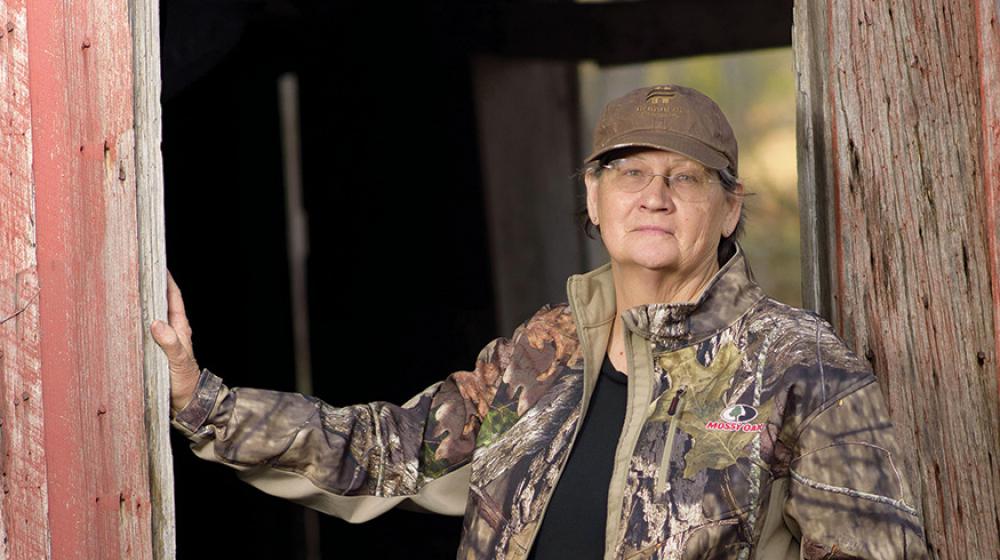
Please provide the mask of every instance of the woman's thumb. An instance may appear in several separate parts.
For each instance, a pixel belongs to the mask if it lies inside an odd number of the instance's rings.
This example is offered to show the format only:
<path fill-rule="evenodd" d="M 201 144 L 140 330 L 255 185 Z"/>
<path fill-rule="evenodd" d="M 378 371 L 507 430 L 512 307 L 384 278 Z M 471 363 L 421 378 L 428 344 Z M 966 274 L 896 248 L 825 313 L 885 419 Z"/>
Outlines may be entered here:
<path fill-rule="evenodd" d="M 155 320 L 151 326 L 151 330 L 154 339 L 157 343 L 170 357 L 178 340 L 177 336 L 172 327 L 160 320 Z"/>

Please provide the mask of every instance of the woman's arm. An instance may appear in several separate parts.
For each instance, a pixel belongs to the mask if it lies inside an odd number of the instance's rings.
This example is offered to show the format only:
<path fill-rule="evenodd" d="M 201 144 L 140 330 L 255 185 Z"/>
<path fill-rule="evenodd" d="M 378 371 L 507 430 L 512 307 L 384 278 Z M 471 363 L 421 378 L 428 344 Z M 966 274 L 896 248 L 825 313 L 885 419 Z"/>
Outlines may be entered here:
<path fill-rule="evenodd" d="M 893 424 L 890 420 L 877 381 L 872 380 L 825 403 L 803 427 L 798 438 L 797 452 L 791 460 L 789 490 L 784 510 L 786 523 L 801 543 L 802 558 L 890 558 L 907 559 L 928 558 L 924 531 L 910 483 L 906 478 Z"/>
<path fill-rule="evenodd" d="M 202 459 L 225 464 L 238 470 L 238 477 L 261 490 L 353 522 L 367 521 L 409 498 L 424 509 L 458 516 L 465 510 L 469 464 L 481 421 L 525 323 L 508 339 L 498 337 L 481 350 L 473 370 L 456 372 L 431 386 L 402 406 L 381 402 L 335 408 L 317 398 L 299 394 L 248 388 L 228 388 L 208 369 L 202 371 L 192 400 L 172 418 L 172 425 L 192 440 L 192 450 Z"/>
<path fill-rule="evenodd" d="M 511 338 L 496 338 L 482 349 L 472 370 L 455 372 L 400 406 L 384 402 L 335 407 L 317 398 L 300 394 L 248 388 L 229 388 L 212 371 L 198 368 L 191 347 L 191 334 L 179 288 L 168 275 L 168 324 L 161 321 L 151 326 L 154 337 L 170 360 L 171 380 L 172 425 L 192 441 L 191 448 L 199 458 L 232 466 L 242 480 L 268 493 L 355 522 L 367 521 L 408 498 L 423 509 L 454 515 L 463 513 L 468 489 L 469 467 L 478 432 L 513 352 L 531 321 L 550 309 L 545 306 L 516 329 Z"/>
<path fill-rule="evenodd" d="M 897 437 L 875 375 L 868 363 L 855 354 L 837 334 L 829 323 L 811 312 L 813 328 L 801 330 L 809 335 L 800 339 L 801 351 L 795 353 L 799 362 L 786 373 L 786 381 L 790 382 L 791 400 L 785 418 L 790 454 L 786 462 L 787 489 L 780 512 L 786 529 L 798 542 L 795 547 L 803 559 L 821 558 L 910 559 L 927 557 L 924 531 L 918 508 L 919 502 L 907 477 Z"/>

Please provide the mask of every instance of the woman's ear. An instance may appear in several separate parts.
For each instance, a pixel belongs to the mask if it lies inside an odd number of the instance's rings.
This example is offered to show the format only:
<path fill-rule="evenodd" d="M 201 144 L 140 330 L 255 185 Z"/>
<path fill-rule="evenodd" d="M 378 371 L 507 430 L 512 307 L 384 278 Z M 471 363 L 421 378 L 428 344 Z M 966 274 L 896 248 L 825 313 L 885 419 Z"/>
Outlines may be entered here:
<path fill-rule="evenodd" d="M 587 207 L 589 216 L 592 223 L 599 226 L 599 214 L 598 195 L 599 179 L 592 170 L 588 170 L 583 177 L 586 185 L 587 195 Z"/>
<path fill-rule="evenodd" d="M 723 234 L 728 237 L 734 232 L 738 225 L 740 216 L 742 211 L 742 205 L 743 197 L 737 195 L 743 195 L 744 187 L 742 182 L 737 182 L 733 190 L 733 195 L 727 191 L 727 201 L 728 207 Z"/>

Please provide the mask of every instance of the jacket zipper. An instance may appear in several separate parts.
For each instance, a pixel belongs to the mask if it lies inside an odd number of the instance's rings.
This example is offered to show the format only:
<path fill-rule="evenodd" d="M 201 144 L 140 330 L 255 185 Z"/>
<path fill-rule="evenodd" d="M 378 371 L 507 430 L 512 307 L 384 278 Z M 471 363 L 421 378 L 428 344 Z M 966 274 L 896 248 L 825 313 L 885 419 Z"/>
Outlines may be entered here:
<path fill-rule="evenodd" d="M 606 541 L 605 558 L 611 558 L 618 545 L 618 535 L 621 529 L 621 511 L 623 495 L 616 490 L 625 490 L 631 460 L 634 456 L 639 434 L 647 417 L 644 413 L 651 395 L 650 375 L 640 375 L 636 361 L 636 354 L 642 351 L 646 367 L 650 367 L 652 363 L 651 343 L 626 329 L 625 333 L 625 349 L 629 378 L 628 382 L 626 415 L 615 454 L 615 465 L 609 487 L 608 522 L 606 529 Z M 624 456 L 624 461 L 619 469 L 619 462 Z M 635 344 L 638 338 L 640 344 Z"/>
<path fill-rule="evenodd" d="M 655 495 L 662 495 L 670 467 L 669 463 L 671 458 L 674 438 L 677 430 L 677 424 L 678 418 L 683 410 L 683 403 L 681 403 L 681 396 L 687 390 L 687 385 L 682 385 L 675 393 L 667 411 L 667 415 L 671 417 L 668 429 L 667 439 L 663 448 L 655 486 Z"/>
<path fill-rule="evenodd" d="M 580 415 L 572 437 L 568 444 L 570 449 L 559 468 L 559 472 L 541 510 L 541 514 L 538 521 L 533 527 L 529 536 L 521 542 L 514 543 L 522 550 L 522 555 L 510 554 L 516 558 L 525 558 L 529 555 L 541 526 L 554 493 L 555 486 L 562 477 L 569 459 L 569 455 L 575 444 L 578 435 L 581 430 L 589 404 L 589 398 L 587 394 L 586 379 L 587 367 L 594 368 L 593 361 L 586 358 L 590 356 L 590 344 L 580 323 L 578 314 L 574 312 L 574 319 L 577 330 L 580 334 L 579 338 L 584 357 L 584 384 L 582 388 Z M 600 365 L 596 365 L 597 371 L 596 375 L 600 375 Z"/>

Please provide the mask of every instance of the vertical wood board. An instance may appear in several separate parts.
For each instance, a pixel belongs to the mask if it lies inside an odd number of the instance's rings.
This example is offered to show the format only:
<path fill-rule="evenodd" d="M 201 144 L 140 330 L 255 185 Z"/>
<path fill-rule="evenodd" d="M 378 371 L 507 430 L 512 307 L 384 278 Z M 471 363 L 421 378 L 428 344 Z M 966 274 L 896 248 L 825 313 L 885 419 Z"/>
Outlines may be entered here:
<path fill-rule="evenodd" d="M 163 165 L 161 149 L 162 129 L 159 22 L 159 0 L 128 0 L 133 51 L 135 152 L 137 216 L 139 260 L 139 286 L 142 314 L 140 323 L 145 387 L 145 422 L 148 446 L 149 468 L 150 516 L 153 557 L 159 560 L 174 558 L 176 553 L 176 523 L 173 482 L 173 459 L 170 442 L 170 376 L 168 362 L 151 335 L 148 327 L 154 318 L 167 318 L 166 285 L 166 250 Z"/>
<path fill-rule="evenodd" d="M 127 3 L 123 0 L 62 1 L 28 3 L 30 83 L 32 94 L 33 167 L 36 189 L 39 280 L 44 294 L 40 301 L 41 349 L 52 557 L 58 558 L 151 558 L 150 500 L 145 430 L 141 319 L 139 293 L 132 89 L 132 54 Z"/>
<path fill-rule="evenodd" d="M 574 224 L 574 211 L 584 192 L 580 181 L 571 177 L 571 171 L 580 165 L 575 124 L 577 120 L 576 65 L 562 62 L 517 59 L 480 55 L 472 61 L 478 133 L 500 332 L 509 333 L 544 303 L 565 300 L 565 281 L 569 275 L 580 272 L 585 257 L 579 227 Z"/>
<path fill-rule="evenodd" d="M 976 12 L 980 78 L 982 150 L 982 165 L 984 196 L 983 215 L 984 235 L 988 242 L 992 287 L 994 342 L 994 356 L 1000 358 L 1000 3 L 995 0 L 979 0 L 976 5 Z M 1000 388 L 1000 359 L 992 361 Z M 997 528 L 1000 533 L 1000 513 L 997 513 Z"/>
<path fill-rule="evenodd" d="M 836 233 L 833 170 L 827 154 L 832 142 L 832 134 L 830 112 L 831 106 L 823 92 L 827 91 L 827 69 L 829 65 L 829 47 L 825 22 L 827 6 L 819 2 L 796 2 L 793 14 L 793 40 L 796 46 L 794 60 L 798 87 L 796 91 L 797 151 L 798 186 L 801 231 L 802 289 L 803 305 L 837 324 L 835 299 L 838 287 L 829 261 L 836 247 Z"/>
<path fill-rule="evenodd" d="M 2 0 L 0 4 L 0 400 L 0 509 L 0 558 L 15 560 L 48 558 L 49 532 L 47 509 L 46 463 L 39 332 L 39 287 L 35 245 L 35 213 L 32 174 L 32 146 L 26 8 L 24 0 Z"/>

